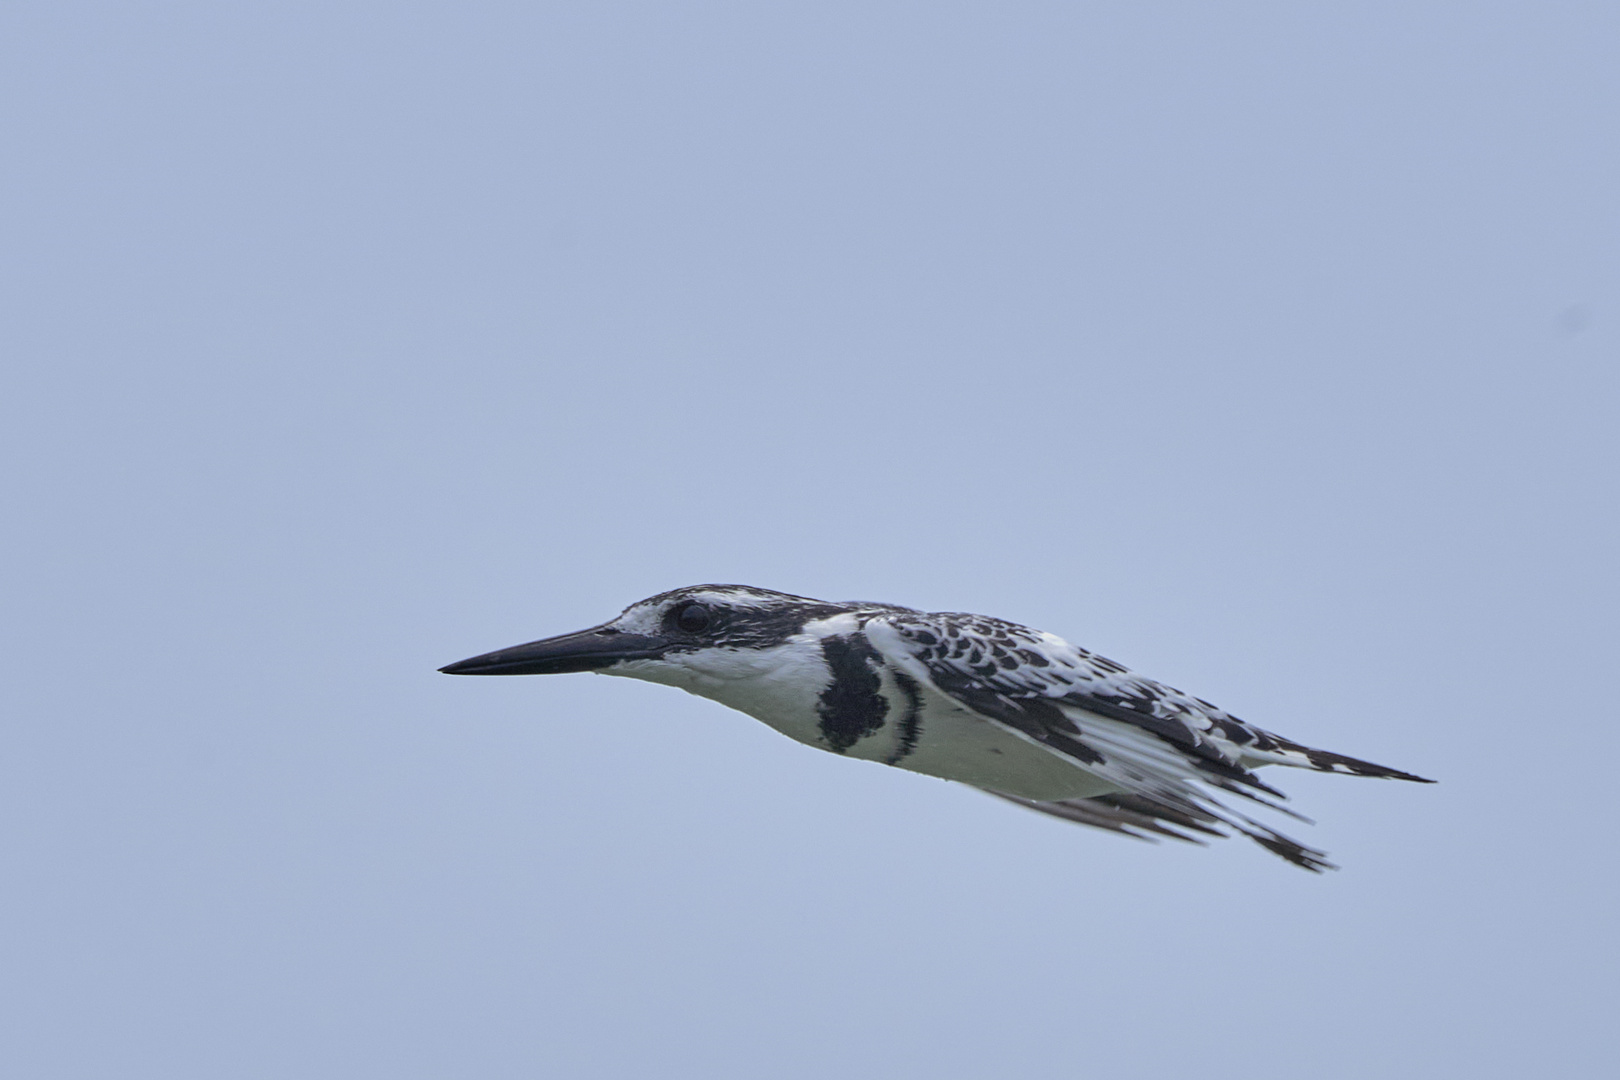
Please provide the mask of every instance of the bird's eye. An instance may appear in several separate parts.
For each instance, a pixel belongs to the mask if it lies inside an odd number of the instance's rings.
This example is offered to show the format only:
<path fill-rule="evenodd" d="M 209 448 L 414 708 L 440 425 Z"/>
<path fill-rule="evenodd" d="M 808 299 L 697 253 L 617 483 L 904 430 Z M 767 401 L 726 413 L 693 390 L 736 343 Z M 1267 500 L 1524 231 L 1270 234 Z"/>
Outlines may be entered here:
<path fill-rule="evenodd" d="M 678 610 L 674 620 L 675 624 L 680 630 L 690 633 L 698 633 L 708 628 L 712 621 L 712 613 L 709 607 L 701 603 L 694 602 L 687 604 Z"/>

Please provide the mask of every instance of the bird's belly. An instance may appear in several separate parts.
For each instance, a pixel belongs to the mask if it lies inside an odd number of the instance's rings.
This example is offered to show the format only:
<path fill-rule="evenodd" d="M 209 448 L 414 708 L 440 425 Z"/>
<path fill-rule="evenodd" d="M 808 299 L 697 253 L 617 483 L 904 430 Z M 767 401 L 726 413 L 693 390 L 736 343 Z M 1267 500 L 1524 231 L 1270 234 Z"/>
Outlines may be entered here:
<path fill-rule="evenodd" d="M 914 750 L 891 763 L 904 769 L 1017 796 L 1044 801 L 1090 797 L 1120 790 L 1116 786 L 1047 750 L 999 728 L 971 711 L 950 707 L 924 709 Z"/>
<path fill-rule="evenodd" d="M 935 702 L 921 708 L 911 725 L 897 696 L 879 727 L 843 749 L 830 744 L 820 716 L 812 709 L 761 708 L 757 711 L 743 709 L 779 732 L 808 745 L 844 756 L 890 765 L 919 773 L 1041 801 L 1089 797 L 1121 790 L 1115 786 L 1059 756 L 1002 729 L 967 709 Z"/>
<path fill-rule="evenodd" d="M 1045 801 L 1089 797 L 1121 790 L 1069 760 L 1000 728 L 988 720 L 934 694 L 919 696 L 915 706 L 890 676 L 883 680 L 880 706 L 864 717 L 829 717 L 816 694 L 784 693 L 781 682 L 774 678 L 679 684 L 689 691 L 713 699 L 749 715 L 794 740 L 822 750 L 1026 798 Z"/>

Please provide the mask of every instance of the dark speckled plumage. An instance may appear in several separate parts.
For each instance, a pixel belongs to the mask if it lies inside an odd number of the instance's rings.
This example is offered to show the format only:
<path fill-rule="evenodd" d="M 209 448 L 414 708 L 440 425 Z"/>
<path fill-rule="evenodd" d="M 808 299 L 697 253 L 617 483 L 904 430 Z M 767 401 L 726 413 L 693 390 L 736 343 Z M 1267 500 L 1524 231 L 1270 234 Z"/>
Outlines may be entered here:
<path fill-rule="evenodd" d="M 446 669 L 457 674 L 517 674 L 590 670 L 668 682 L 744 710 L 803 743 L 969 784 L 1046 814 L 1130 835 L 1195 840 L 1236 830 L 1296 865 L 1318 871 L 1331 865 L 1317 852 L 1218 801 L 1221 792 L 1287 813 L 1280 793 L 1255 775 L 1256 767 L 1280 765 L 1346 774 L 1422 781 L 1412 774 L 1292 742 L 1104 657 L 1018 623 L 966 613 L 927 613 L 890 604 L 830 602 L 738 585 L 705 585 L 673 590 L 632 605 L 615 621 L 596 628 L 476 657 Z"/>

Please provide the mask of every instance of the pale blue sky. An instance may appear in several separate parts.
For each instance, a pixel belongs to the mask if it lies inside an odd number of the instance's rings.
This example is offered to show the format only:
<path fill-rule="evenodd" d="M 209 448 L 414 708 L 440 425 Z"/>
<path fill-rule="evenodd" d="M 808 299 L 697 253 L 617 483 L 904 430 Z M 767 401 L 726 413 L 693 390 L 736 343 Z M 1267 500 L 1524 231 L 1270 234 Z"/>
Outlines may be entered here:
<path fill-rule="evenodd" d="M 8 872 L 0 934 L 0 1039 L 9 1074 L 27 1078 L 1064 1077 L 1298 1078 L 1599 1076 L 1616 1066 L 1615 674 L 1620 603 L 1620 12 L 1612 3 L 1112 4 L 351 2 L 248 4 L 11 0 L 0 13 L 0 249 L 6 725 L 0 768 L 0 853 Z M 1002 615 L 1060 633 L 1292 737 L 1439 778 L 1439 787 L 1278 774 L 1342 871 L 1312 878 L 1246 844 L 1152 848 L 1048 820 L 950 784 L 815 753 L 717 705 L 625 679 L 446 679 L 433 668 L 480 651 L 595 623 L 653 591 L 709 580 Z"/>

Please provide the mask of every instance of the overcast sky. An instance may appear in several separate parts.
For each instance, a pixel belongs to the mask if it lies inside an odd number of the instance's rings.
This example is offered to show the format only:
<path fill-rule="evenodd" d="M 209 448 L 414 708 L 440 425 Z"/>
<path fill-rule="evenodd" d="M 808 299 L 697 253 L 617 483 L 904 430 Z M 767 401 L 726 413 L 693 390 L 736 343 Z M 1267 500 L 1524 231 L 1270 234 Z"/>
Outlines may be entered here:
<path fill-rule="evenodd" d="M 201 2 L 10 0 L 0 10 L 0 449 L 4 455 L 4 749 L 0 753 L 0 1040 L 9 1075 L 56 1080 L 630 1077 L 1122 1077 L 1292 1078 L 1601 1076 L 1616 1067 L 1615 660 L 1620 643 L 1620 10 L 1611 3 L 1037 3 Z M 720 706 L 653 685 L 589 677 L 447 679 L 433 669 L 478 652 L 597 623 L 652 592 L 708 580 L 997 615 L 1056 632 L 1293 738 L 1439 778 L 1438 787 L 1272 772 L 1316 826 L 1296 831 L 1345 867 L 1317 878 L 1244 843 L 1152 847 L 1043 818 L 957 785 L 814 752 Z"/>

